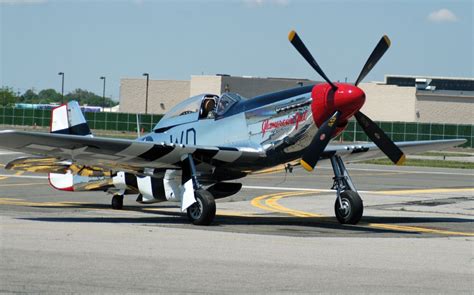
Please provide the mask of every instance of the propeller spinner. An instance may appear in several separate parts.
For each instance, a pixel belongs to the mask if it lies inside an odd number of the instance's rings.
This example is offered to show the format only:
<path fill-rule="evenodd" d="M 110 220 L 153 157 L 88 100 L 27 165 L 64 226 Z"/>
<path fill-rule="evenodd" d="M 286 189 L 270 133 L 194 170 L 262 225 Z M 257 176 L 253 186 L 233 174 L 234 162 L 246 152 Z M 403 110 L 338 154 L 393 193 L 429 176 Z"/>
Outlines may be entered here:
<path fill-rule="evenodd" d="M 309 171 L 313 170 L 324 151 L 330 140 L 339 126 L 345 126 L 349 118 L 354 116 L 359 124 L 367 135 L 391 161 L 398 165 L 404 164 L 405 159 L 405 155 L 382 130 L 368 117 L 359 111 L 365 101 L 365 93 L 357 86 L 366 76 L 372 69 L 388 49 L 391 43 L 389 38 L 385 35 L 380 39 L 361 71 L 354 85 L 345 83 L 334 83 L 328 78 L 295 31 L 291 31 L 288 37 L 290 42 L 295 48 L 311 66 L 328 84 L 321 84 L 314 86 L 312 94 L 313 102 L 312 106 L 313 116 L 316 124 L 319 128 L 311 143 L 304 152 L 301 161 L 302 166 Z"/>

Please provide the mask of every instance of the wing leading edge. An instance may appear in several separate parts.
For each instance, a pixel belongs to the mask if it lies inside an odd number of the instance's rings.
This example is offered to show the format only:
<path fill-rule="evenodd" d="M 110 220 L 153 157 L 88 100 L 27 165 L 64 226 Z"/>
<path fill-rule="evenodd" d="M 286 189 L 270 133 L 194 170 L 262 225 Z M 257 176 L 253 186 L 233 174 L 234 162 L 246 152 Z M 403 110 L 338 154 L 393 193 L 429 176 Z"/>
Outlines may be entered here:
<path fill-rule="evenodd" d="M 173 168 L 178 167 L 184 155 L 192 154 L 196 160 L 213 165 L 221 163 L 231 163 L 240 159 L 250 160 L 260 158 L 261 152 L 254 150 L 245 150 L 229 147 L 189 146 L 121 139 L 94 137 L 88 137 L 72 135 L 28 132 L 7 130 L 8 131 L 0 131 L 0 147 L 11 150 L 18 151 L 43 157 L 55 158 L 59 161 L 71 161 L 75 163 L 114 170 L 127 171 L 139 171 L 145 168 Z"/>
<path fill-rule="evenodd" d="M 326 158 L 333 154 L 338 154 L 345 160 L 349 162 L 371 159 L 382 158 L 386 157 L 384 153 L 373 143 L 359 143 L 361 144 L 343 145 L 328 145 L 324 153 L 323 158 Z M 441 150 L 460 145 L 466 142 L 466 139 L 451 139 L 447 140 L 440 140 L 418 141 L 394 142 L 405 154 L 412 154 L 430 150 Z"/>

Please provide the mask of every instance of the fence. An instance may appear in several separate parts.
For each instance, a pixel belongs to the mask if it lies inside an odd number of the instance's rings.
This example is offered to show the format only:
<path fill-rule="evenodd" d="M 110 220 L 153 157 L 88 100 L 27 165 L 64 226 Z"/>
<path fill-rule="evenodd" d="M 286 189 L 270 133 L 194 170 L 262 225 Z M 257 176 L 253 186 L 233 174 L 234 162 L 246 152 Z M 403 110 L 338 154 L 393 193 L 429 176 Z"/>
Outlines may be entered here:
<path fill-rule="evenodd" d="M 395 141 L 428 140 L 445 139 L 464 138 L 468 141 L 462 146 L 467 147 L 474 147 L 474 125 L 445 124 L 425 123 L 397 122 L 375 122 Z M 126 113 L 84 113 L 91 129 L 118 131 L 136 132 L 136 114 Z M 49 126 L 51 110 L 38 110 L 26 109 L 4 108 L 0 108 L 0 125 L 39 126 Z M 343 140 L 348 142 L 357 141 L 368 141 L 368 138 L 358 124 L 354 121 L 350 121 L 346 129 L 341 135 Z M 139 115 L 140 126 L 146 132 L 151 131 L 155 124 L 161 119 L 162 115 Z"/>
<path fill-rule="evenodd" d="M 136 132 L 137 126 L 137 121 L 136 114 L 123 113 L 91 112 L 86 112 L 85 115 L 87 121 L 91 129 L 107 130 L 132 132 Z M 5 125 L 32 126 L 50 126 L 51 110 L 20 109 L 12 108 L 0 108 L 0 124 Z M 161 119 L 162 115 L 145 115 L 141 114 L 139 117 L 140 128 L 147 132 L 151 131 L 158 121 Z"/>
<path fill-rule="evenodd" d="M 405 122 L 376 122 L 393 141 L 433 140 L 444 139 L 466 138 L 467 142 L 461 146 L 466 147 L 474 147 L 474 143 L 473 139 L 474 135 L 474 126 L 472 125 L 449 124 L 427 123 Z M 351 142 L 356 141 L 370 141 L 360 126 L 354 121 L 350 121 L 347 127 L 341 135 L 343 140 Z"/>

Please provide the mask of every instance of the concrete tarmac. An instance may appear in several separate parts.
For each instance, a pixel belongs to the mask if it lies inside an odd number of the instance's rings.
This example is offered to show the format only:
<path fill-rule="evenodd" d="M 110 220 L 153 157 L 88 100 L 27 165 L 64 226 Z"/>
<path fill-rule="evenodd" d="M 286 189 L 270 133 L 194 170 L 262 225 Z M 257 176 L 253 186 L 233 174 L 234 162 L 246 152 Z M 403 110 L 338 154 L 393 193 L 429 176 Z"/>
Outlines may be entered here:
<path fill-rule="evenodd" d="M 132 196 L 126 198 L 124 210 L 110 210 L 110 196 L 100 192 L 67 193 L 51 189 L 44 175 L 0 170 L 0 293 L 7 293 L 221 293 L 431 293 L 472 293 L 474 289 L 474 212 L 474 176 L 472 170 L 358 165 L 346 165 L 364 201 L 364 217 L 357 226 L 338 225 L 333 212 L 335 193 L 329 190 L 332 183 L 332 169 L 324 162 L 312 174 L 296 169 L 294 173 L 274 172 L 250 176 L 243 180 L 244 188 L 237 195 L 217 201 L 218 213 L 213 226 L 201 227 L 190 225 L 184 215 L 171 203 L 144 205 L 137 204 Z M 0 165 L 22 155 L 0 151 Z"/>

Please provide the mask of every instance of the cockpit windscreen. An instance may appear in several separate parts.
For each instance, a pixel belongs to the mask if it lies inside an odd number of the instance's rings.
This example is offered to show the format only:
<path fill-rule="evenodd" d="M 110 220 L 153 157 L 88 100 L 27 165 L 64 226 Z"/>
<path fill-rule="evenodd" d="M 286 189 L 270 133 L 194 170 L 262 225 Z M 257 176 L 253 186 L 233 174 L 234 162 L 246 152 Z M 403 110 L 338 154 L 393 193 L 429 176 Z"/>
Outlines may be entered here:
<path fill-rule="evenodd" d="M 241 100 L 243 100 L 241 96 L 235 93 L 225 93 L 219 98 L 216 110 L 216 112 L 218 116 L 222 116 L 224 114 L 235 104 Z"/>

